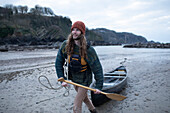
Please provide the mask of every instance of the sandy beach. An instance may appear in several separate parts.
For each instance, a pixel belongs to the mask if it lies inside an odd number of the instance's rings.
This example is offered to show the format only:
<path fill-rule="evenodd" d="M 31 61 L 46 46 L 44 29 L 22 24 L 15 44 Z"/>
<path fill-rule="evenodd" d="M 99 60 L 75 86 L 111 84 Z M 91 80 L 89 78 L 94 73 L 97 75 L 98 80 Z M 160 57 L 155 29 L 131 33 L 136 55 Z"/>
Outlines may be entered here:
<path fill-rule="evenodd" d="M 56 88 L 60 86 L 57 83 L 57 78 L 54 65 L 56 56 L 58 50 L 53 49 L 45 50 L 23 51 L 0 52 L 0 57 L 0 113 L 72 113 L 74 98 L 76 93 L 72 85 L 68 98 L 63 96 L 65 89 L 63 88 L 59 90 L 52 90 L 48 89 L 40 84 L 38 80 L 38 76 L 44 75 L 48 77 L 52 86 Z M 97 46 L 95 48 L 99 56 L 103 69 L 104 73 L 112 70 L 119 66 L 121 61 L 125 58 L 127 58 L 127 62 L 125 64 L 128 74 L 128 84 L 125 89 L 120 93 L 128 98 L 122 101 L 118 101 L 112 100 L 96 108 L 99 113 L 170 113 L 170 49 L 147 49 L 123 48 L 120 46 Z M 83 113 L 90 113 L 84 103 L 83 105 Z M 42 78 L 41 82 L 49 86 L 46 80 Z M 90 91 L 89 94 L 90 97 Z"/>

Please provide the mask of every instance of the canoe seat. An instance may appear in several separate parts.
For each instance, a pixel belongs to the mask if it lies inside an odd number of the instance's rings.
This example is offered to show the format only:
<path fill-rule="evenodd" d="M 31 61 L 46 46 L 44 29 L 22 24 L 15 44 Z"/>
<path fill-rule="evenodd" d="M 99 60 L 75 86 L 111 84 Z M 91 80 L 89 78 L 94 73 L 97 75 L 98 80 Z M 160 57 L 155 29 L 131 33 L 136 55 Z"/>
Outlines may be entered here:
<path fill-rule="evenodd" d="M 104 78 L 125 78 L 127 76 L 104 76 Z"/>
<path fill-rule="evenodd" d="M 125 75 L 127 74 L 123 71 L 115 71 L 111 73 L 105 73 L 105 75 Z"/>

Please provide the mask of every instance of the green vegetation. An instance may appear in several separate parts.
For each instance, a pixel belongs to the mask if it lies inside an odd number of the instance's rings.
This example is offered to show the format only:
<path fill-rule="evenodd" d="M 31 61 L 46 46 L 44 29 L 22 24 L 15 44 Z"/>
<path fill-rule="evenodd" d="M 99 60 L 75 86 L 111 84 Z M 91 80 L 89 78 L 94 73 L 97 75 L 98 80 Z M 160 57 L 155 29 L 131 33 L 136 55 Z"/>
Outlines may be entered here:
<path fill-rule="evenodd" d="M 104 41 L 102 37 L 96 33 L 90 30 L 86 29 L 86 33 L 87 37 L 88 40 L 93 42 L 96 41 Z"/>
<path fill-rule="evenodd" d="M 31 43 L 34 39 L 34 41 L 37 40 L 40 42 L 36 44 L 46 44 L 52 42 L 61 41 L 65 40 L 69 33 L 70 33 L 70 29 L 72 24 L 71 20 L 69 18 L 60 16 L 56 16 L 50 8 L 45 7 L 41 7 L 37 5 L 33 8 L 30 9 L 30 12 L 28 12 L 28 7 L 26 6 L 20 6 L 6 5 L 5 8 L 1 7 L 0 8 L 0 38 L 3 38 L 0 43 L 2 44 L 7 43 L 7 44 L 11 42 L 10 40 L 12 39 L 14 44 L 16 41 L 16 44 L 21 43 Z M 25 41 L 26 37 L 28 39 Z"/>
<path fill-rule="evenodd" d="M 12 14 L 25 14 L 29 13 L 34 14 L 37 15 L 55 15 L 51 9 L 47 7 L 42 7 L 38 5 L 35 5 L 35 8 L 31 8 L 30 11 L 31 12 L 28 12 L 28 6 L 24 6 L 18 5 L 20 6 L 14 6 L 11 4 L 7 4 L 6 6 L 5 4 L 5 9 L 8 9 L 12 11 Z"/>
<path fill-rule="evenodd" d="M 14 28 L 9 26 L 5 26 L 7 27 L 0 27 L 0 37 L 4 38 L 8 36 L 8 35 L 12 35 L 14 32 Z"/>

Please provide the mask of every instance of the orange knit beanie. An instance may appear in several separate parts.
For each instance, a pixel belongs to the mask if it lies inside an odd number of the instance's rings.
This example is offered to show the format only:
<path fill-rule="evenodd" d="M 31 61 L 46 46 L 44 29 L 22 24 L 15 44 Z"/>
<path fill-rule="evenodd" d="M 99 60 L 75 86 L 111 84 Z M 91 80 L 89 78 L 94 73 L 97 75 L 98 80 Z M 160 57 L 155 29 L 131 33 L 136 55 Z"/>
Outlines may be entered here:
<path fill-rule="evenodd" d="M 73 28 L 78 28 L 85 36 L 85 29 L 86 31 L 85 24 L 81 21 L 77 21 L 72 25 L 71 30 L 72 32 Z"/>

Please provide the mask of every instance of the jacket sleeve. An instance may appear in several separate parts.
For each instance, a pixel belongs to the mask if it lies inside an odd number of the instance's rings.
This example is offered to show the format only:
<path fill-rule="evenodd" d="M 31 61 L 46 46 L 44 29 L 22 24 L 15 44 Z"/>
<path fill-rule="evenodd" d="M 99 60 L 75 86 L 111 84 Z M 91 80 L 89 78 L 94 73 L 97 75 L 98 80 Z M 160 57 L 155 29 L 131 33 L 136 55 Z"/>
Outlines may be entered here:
<path fill-rule="evenodd" d="M 91 69 L 94 74 L 94 77 L 96 81 L 96 87 L 94 88 L 101 90 L 103 86 L 103 70 L 101 64 L 97 55 L 96 52 L 93 47 L 90 47 L 88 51 L 88 63 Z"/>
<path fill-rule="evenodd" d="M 58 78 L 63 77 L 65 79 L 66 79 L 64 75 L 64 70 L 63 66 L 65 61 L 66 56 L 64 52 L 65 52 L 65 49 L 66 41 L 64 41 L 58 51 L 55 63 L 55 67 Z"/>

